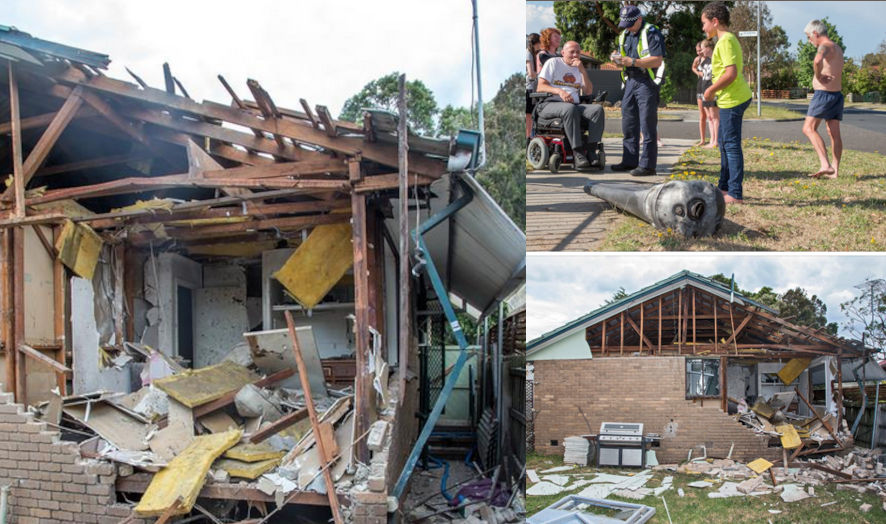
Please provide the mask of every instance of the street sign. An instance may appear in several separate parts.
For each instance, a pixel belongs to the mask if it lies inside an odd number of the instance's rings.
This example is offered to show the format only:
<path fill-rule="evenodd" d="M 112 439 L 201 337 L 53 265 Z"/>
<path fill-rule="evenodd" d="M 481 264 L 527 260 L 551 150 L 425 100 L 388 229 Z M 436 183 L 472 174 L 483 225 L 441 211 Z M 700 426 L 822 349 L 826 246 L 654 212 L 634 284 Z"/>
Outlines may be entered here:
<path fill-rule="evenodd" d="M 738 35 L 740 36 L 738 37 L 757 37 L 758 35 L 758 31 L 739 31 Z"/>

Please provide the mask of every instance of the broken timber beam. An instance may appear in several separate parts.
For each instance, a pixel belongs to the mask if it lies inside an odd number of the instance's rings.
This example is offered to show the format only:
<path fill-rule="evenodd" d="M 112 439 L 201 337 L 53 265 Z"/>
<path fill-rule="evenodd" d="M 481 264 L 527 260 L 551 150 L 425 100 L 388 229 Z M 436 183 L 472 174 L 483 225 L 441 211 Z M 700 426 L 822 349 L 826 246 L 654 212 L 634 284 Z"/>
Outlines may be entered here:
<path fill-rule="evenodd" d="M 271 436 L 296 423 L 308 416 L 307 408 L 303 408 L 286 415 L 252 434 L 248 439 L 249 443 L 256 444 L 262 442 Z"/>
<path fill-rule="evenodd" d="M 315 437 L 317 448 L 319 453 L 329 500 L 335 524 L 342 524 L 343 520 L 338 503 L 334 481 L 331 472 L 327 466 L 333 458 L 327 449 L 323 439 L 318 418 L 314 407 L 306 366 L 302 357 L 291 312 L 288 310 L 284 312 L 290 338 L 298 369 L 299 378 L 301 383 L 306 405 Z"/>
<path fill-rule="evenodd" d="M 48 357 L 41 352 L 25 344 L 20 344 L 18 348 L 19 352 L 29 357 L 50 367 L 57 373 L 68 375 L 72 375 L 72 370 L 55 360 Z"/>
<path fill-rule="evenodd" d="M 234 402 L 235 397 L 239 390 L 228 393 L 221 397 L 213 401 L 196 407 L 192 409 L 193 417 L 198 418 L 222 408 Z M 284 369 L 252 383 L 255 387 L 263 388 L 283 380 L 295 374 L 295 370 L 291 369 Z"/>

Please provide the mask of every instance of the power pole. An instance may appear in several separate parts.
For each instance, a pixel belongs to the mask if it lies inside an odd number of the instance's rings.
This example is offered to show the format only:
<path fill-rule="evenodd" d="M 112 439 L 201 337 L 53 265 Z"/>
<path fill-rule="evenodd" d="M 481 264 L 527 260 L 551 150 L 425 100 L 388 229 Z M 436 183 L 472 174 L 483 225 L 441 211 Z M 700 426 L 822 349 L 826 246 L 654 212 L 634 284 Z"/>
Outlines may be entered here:
<path fill-rule="evenodd" d="M 757 98 L 757 117 L 761 116 L 761 64 L 760 60 L 761 52 L 761 22 L 762 0 L 758 0 L 758 9 L 757 32 L 757 72 L 756 76 Z"/>

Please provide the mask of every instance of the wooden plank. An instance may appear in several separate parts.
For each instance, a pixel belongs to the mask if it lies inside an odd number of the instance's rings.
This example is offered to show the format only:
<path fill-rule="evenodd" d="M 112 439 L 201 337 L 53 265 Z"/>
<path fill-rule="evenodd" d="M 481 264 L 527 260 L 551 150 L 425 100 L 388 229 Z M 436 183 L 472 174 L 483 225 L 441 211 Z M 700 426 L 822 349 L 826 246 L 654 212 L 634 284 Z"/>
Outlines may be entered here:
<path fill-rule="evenodd" d="M 95 158 L 62 164 L 55 165 L 41 168 L 35 173 L 35 177 L 47 176 L 84 170 L 90 170 L 95 168 L 111 166 L 125 163 L 143 161 L 152 158 L 148 155 L 144 154 L 119 154 L 99 157 Z"/>
<path fill-rule="evenodd" d="M 721 409 L 724 413 L 728 413 L 727 398 L 728 395 L 727 390 L 727 382 L 726 378 L 727 370 L 727 361 L 725 356 L 721 356 L 719 363 L 719 386 L 721 394 Z"/>
<path fill-rule="evenodd" d="M 235 167 L 224 169 L 217 169 L 207 170 L 202 173 L 203 177 L 209 179 L 224 179 L 228 178 L 247 179 L 262 179 L 282 177 L 297 177 L 315 175 L 330 175 L 347 173 L 348 169 L 343 160 L 326 157 L 321 160 L 286 162 L 266 165 Z"/>
<path fill-rule="evenodd" d="M 696 330 L 697 332 L 696 325 L 696 292 L 695 288 L 692 288 L 692 338 L 693 346 L 696 342 Z"/>
<path fill-rule="evenodd" d="M 374 404 L 368 365 L 369 353 L 369 329 L 368 298 L 369 284 L 368 280 L 366 198 L 363 194 L 355 193 L 351 195 L 352 205 L 353 249 L 354 256 L 353 263 L 355 302 L 355 324 L 354 328 L 355 338 L 356 367 L 355 390 L 355 434 L 360 435 L 370 428 L 369 411 Z M 365 463 L 369 460 L 369 450 L 364 440 L 356 445 L 355 454 L 358 461 Z M 350 167 L 354 169 L 360 169 L 359 162 L 351 162 Z"/>
<path fill-rule="evenodd" d="M 620 315 L 620 339 L 619 356 L 623 355 L 624 347 L 624 312 L 622 311 Z"/>
<path fill-rule="evenodd" d="M 330 468 L 325 466 L 329 465 L 333 458 L 324 445 L 319 422 L 314 406 L 306 368 L 301 353 L 291 312 L 287 310 L 284 312 L 290 339 L 297 363 L 300 380 L 304 394 L 306 406 L 313 430 L 314 435 L 318 436 L 316 443 L 323 466 L 323 473 L 326 484 L 327 493 L 335 524 L 343 524 L 336 494 L 336 490 Z"/>
<path fill-rule="evenodd" d="M 335 124 L 327 107 L 322 105 L 315 105 L 316 109 L 319 119 L 323 124 L 324 130 L 327 136 L 332 137 L 336 137 L 337 135 Z"/>
<path fill-rule="evenodd" d="M 296 411 L 290 413 L 282 417 L 276 421 L 262 428 L 255 432 L 248 438 L 248 442 L 255 444 L 259 443 L 302 420 L 308 416 L 308 411 L 305 407 Z"/>
<path fill-rule="evenodd" d="M 0 330 L 2 330 L 2 339 L 5 355 L 5 378 L 4 382 L 6 391 L 16 393 L 16 376 L 15 372 L 17 351 L 10 351 L 9 348 L 15 347 L 14 332 L 13 268 L 13 228 L 5 228 L 0 233 L 0 238 L 3 242 L 0 246 L 0 299 L 2 306 L 0 317 Z"/>
<path fill-rule="evenodd" d="M 118 114 L 110 105 L 93 92 L 85 91 L 80 94 L 84 101 L 92 107 L 119 130 L 147 147 L 151 148 L 151 143 L 145 134 Z M 160 155 L 159 159 L 163 159 L 162 155 Z"/>
<path fill-rule="evenodd" d="M 714 323 L 714 347 L 715 351 L 719 351 L 718 323 L 717 314 L 717 298 L 713 296 Z"/>
<path fill-rule="evenodd" d="M 604 357 L 606 353 L 606 334 L 607 320 L 602 321 L 601 347 L 601 351 L 603 355 Z"/>
<path fill-rule="evenodd" d="M 397 154 L 394 149 L 380 144 L 365 143 L 362 139 L 341 136 L 333 138 L 305 123 L 287 119 L 280 119 L 268 123 L 255 115 L 223 105 L 209 102 L 198 103 L 181 97 L 170 95 L 161 90 L 152 88 L 139 89 L 131 84 L 106 77 L 86 78 L 80 71 L 70 68 L 54 76 L 59 80 L 80 85 L 86 85 L 90 88 L 149 103 L 163 106 L 168 109 L 177 109 L 205 117 L 224 120 L 231 123 L 262 130 L 271 133 L 278 133 L 296 141 L 313 144 L 350 156 L 360 153 L 365 159 L 391 166 L 397 165 Z M 437 177 L 445 173 L 445 162 L 431 159 L 419 154 L 410 154 L 409 160 L 412 172 Z M 135 117 L 135 113 L 130 113 L 129 117 Z"/>
<path fill-rule="evenodd" d="M 739 325 L 726 341 L 725 344 L 727 345 L 733 342 L 736 338 L 741 332 L 752 318 L 755 314 L 753 312 L 749 312 L 742 321 Z"/>
<path fill-rule="evenodd" d="M 24 185 L 26 186 L 38 169 L 43 163 L 54 145 L 83 103 L 81 95 L 83 88 L 79 86 L 73 90 L 28 155 L 23 165 Z"/>
<path fill-rule="evenodd" d="M 307 117 L 310 121 L 312 125 L 315 130 L 320 130 L 320 125 L 316 117 L 315 117 L 311 108 L 307 101 L 303 98 L 300 98 L 299 101 L 304 110 Z"/>
<path fill-rule="evenodd" d="M 662 345 L 662 300 L 660 295 L 658 298 L 658 350 L 659 354 L 661 353 Z"/>
<path fill-rule="evenodd" d="M 199 498 L 206 498 L 220 500 L 241 500 L 271 502 L 275 501 L 274 496 L 265 494 L 256 488 L 249 485 L 241 485 L 237 483 L 215 483 L 204 485 L 199 494 Z M 153 474 L 147 473 L 136 473 L 126 477 L 118 476 L 115 482 L 116 491 L 123 493 L 144 493 L 151 481 Z M 291 499 L 287 499 L 289 503 L 319 506 L 327 506 L 329 502 L 326 496 L 312 491 L 297 491 L 290 494 Z"/>
<path fill-rule="evenodd" d="M 650 351 L 652 350 L 653 346 L 651 342 L 637 325 L 630 315 L 624 315 L 629 324 L 635 331 L 640 337 L 642 342 L 641 347 L 644 342 Z"/>
<path fill-rule="evenodd" d="M 676 334 L 678 338 L 678 354 L 682 354 L 683 339 L 682 338 L 681 333 L 683 322 L 682 314 L 683 310 L 682 297 L 683 299 L 683 290 L 678 291 L 678 319 L 677 330 L 678 330 Z"/>
<path fill-rule="evenodd" d="M 15 217 L 22 218 L 26 215 L 25 202 L 25 193 L 26 179 L 23 162 L 23 155 L 21 135 L 20 107 L 18 85 L 13 69 L 13 64 L 11 60 L 8 65 L 10 100 L 10 108 L 13 167 L 13 184 L 12 189 L 15 200 Z"/>
<path fill-rule="evenodd" d="M 838 437 L 834 430 L 815 410 L 799 389 L 795 387 L 795 390 L 797 394 L 809 409 L 817 420 L 822 423 L 822 424 L 834 440 L 841 448 L 845 447 L 843 443 Z"/>
<path fill-rule="evenodd" d="M 193 408 L 193 413 L 195 418 L 199 418 L 203 416 L 233 403 L 236 395 L 240 389 L 232 391 L 213 401 Z M 263 388 L 277 383 L 295 374 L 295 369 L 284 369 L 258 380 L 252 383 L 257 387 Z"/>
<path fill-rule="evenodd" d="M 40 362 L 53 369 L 57 373 L 65 375 L 72 375 L 72 370 L 66 366 L 63 365 L 39 351 L 26 344 L 19 344 L 18 351 L 38 362 Z"/>
<path fill-rule="evenodd" d="M 367 176 L 354 185 L 354 191 L 359 192 L 366 192 L 379 191 L 391 189 L 395 189 L 399 187 L 399 175 L 395 174 L 383 174 L 377 175 Z M 420 175 L 415 175 L 412 180 L 413 184 L 417 186 L 424 186 L 432 184 L 436 179 Z"/>
<path fill-rule="evenodd" d="M 18 353 L 11 348 L 19 348 L 25 341 L 24 299 L 24 238 L 25 232 L 22 227 L 14 227 L 12 237 L 12 261 L 13 321 L 12 325 L 13 337 L 13 342 L 8 348 L 8 353 Z M 26 359 L 15 358 L 15 398 L 17 403 L 27 405 L 27 384 Z"/>

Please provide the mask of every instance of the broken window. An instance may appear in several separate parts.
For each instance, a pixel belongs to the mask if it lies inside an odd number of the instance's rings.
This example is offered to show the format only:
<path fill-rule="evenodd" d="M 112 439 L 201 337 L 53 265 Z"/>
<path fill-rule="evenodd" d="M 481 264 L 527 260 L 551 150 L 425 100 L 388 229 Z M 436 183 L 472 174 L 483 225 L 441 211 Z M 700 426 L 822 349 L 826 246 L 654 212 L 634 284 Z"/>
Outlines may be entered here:
<path fill-rule="evenodd" d="M 714 397 L 719 396 L 720 392 L 719 387 L 719 359 L 686 359 L 686 398 L 695 398 Z"/>

